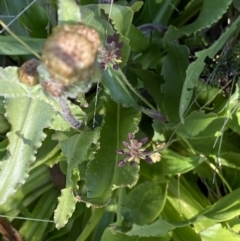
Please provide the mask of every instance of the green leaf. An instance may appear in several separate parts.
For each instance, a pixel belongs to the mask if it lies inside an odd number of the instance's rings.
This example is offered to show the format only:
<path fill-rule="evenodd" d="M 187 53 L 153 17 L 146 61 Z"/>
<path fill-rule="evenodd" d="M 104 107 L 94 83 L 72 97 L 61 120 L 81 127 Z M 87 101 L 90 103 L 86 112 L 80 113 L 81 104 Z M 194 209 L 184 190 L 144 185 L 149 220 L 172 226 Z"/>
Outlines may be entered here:
<path fill-rule="evenodd" d="M 168 175 L 174 175 L 187 172 L 191 170 L 203 162 L 206 158 L 202 156 L 195 156 L 189 157 L 183 156 L 177 153 L 172 151 L 169 149 L 165 150 L 161 153 L 161 161 L 157 164 L 156 164 L 159 171 L 159 174 Z"/>
<path fill-rule="evenodd" d="M 179 109 L 179 114 L 182 122 L 184 122 L 184 115 L 188 107 L 192 97 L 194 86 L 194 81 L 191 80 L 197 80 L 199 77 L 205 65 L 205 59 L 207 56 L 211 58 L 213 58 L 223 46 L 232 35 L 238 30 L 240 21 L 240 17 L 238 17 L 226 31 L 221 36 L 212 46 L 207 49 L 197 52 L 196 51 L 197 60 L 196 60 L 190 64 L 188 68 L 186 73 L 186 77 L 182 91 Z"/>
<path fill-rule="evenodd" d="M 128 193 L 123 209 L 123 217 L 129 219 L 126 221 L 131 221 L 138 225 L 142 225 L 150 223 L 154 221 L 160 214 L 165 203 L 167 192 L 167 183 L 149 182 L 143 182 L 134 188 Z"/>
<path fill-rule="evenodd" d="M 53 184 L 51 178 L 49 174 L 49 169 L 46 165 L 42 165 L 30 171 L 29 176 L 23 186 L 20 187 L 15 194 L 10 197 L 4 204 L 0 206 L 0 213 L 6 215 L 12 216 L 13 217 L 18 216 L 20 212 L 24 210 L 26 206 L 30 204 L 41 196 L 47 191 L 53 188 Z"/>
<path fill-rule="evenodd" d="M 42 142 L 46 136 L 42 130 L 50 125 L 55 113 L 51 107 L 43 101 L 24 97 L 20 98 L 10 99 L 6 99 L 6 111 L 9 122 L 12 126 L 12 131 L 8 134 L 9 144 L 8 149 L 9 153 L 4 161 L 2 161 L 0 175 L 0 203 L 3 204 L 16 190 L 18 186 L 24 183 L 28 175 L 29 170 L 29 166 L 35 159 L 36 149 L 40 147 Z"/>
<path fill-rule="evenodd" d="M 144 237 L 139 237 L 138 234 L 134 236 L 129 236 L 123 233 L 118 233 L 120 232 L 115 233 L 113 229 L 114 228 L 106 228 L 101 239 L 101 241 L 136 241 L 169 241 L 170 239 L 170 237 L 168 236 L 163 238 L 155 237 L 150 237 L 142 236 Z M 159 225 L 158 228 L 159 230 Z"/>
<path fill-rule="evenodd" d="M 161 219 L 159 219 L 153 223 L 149 225 L 137 226 L 139 225 L 133 224 L 133 225 L 132 229 L 125 234 L 130 235 L 128 236 L 137 235 L 141 237 L 151 237 L 149 236 L 158 237 L 163 237 L 167 235 L 169 231 L 173 230 L 175 227 L 176 226 L 172 225 L 165 221 Z"/>
<path fill-rule="evenodd" d="M 141 31 L 133 25 L 132 24 L 130 30 L 129 34 L 130 44 L 132 50 L 135 51 L 143 51 L 148 47 L 148 43 L 147 39 Z"/>
<path fill-rule="evenodd" d="M 58 18 L 59 24 L 70 23 L 75 23 L 82 22 L 79 6 L 78 6 L 77 2 L 76 2 L 72 0 L 59 0 L 58 3 Z"/>
<path fill-rule="evenodd" d="M 101 10 L 102 12 L 100 5 L 98 4 L 88 4 L 90 5 L 85 5 L 80 7 L 82 18 L 83 23 L 84 23 L 88 26 L 95 28 L 98 32 L 102 41 L 102 43 L 105 43 L 107 38 L 106 34 L 113 34 L 114 31 L 111 25 L 102 15 Z"/>
<path fill-rule="evenodd" d="M 134 12 L 138 12 L 142 7 L 144 3 L 143 1 L 135 1 L 132 5 L 131 7 Z"/>
<path fill-rule="evenodd" d="M 194 217 L 190 219 L 192 223 L 193 222 L 196 222 L 202 220 L 208 219 L 217 221 L 218 222 L 223 222 L 231 219 L 239 215 L 240 213 L 240 202 L 239 198 L 240 192 L 240 187 L 232 192 L 218 200 L 216 203 L 209 207 L 204 210 Z"/>
<path fill-rule="evenodd" d="M 110 198 L 113 186 L 117 187 L 121 185 L 131 187 L 137 183 L 138 176 L 139 165 L 130 166 L 129 163 L 122 167 L 118 167 L 121 156 L 116 153 L 117 150 L 123 148 L 122 141 L 127 140 L 128 133 L 134 133 L 138 130 L 137 125 L 140 119 L 140 113 L 132 108 L 124 108 L 110 100 L 106 103 L 106 115 L 104 119 L 104 123 L 100 135 L 100 150 L 98 150 L 95 156 L 95 160 L 90 161 L 86 175 L 87 199 L 91 204 L 99 206 L 106 205 Z"/>
<path fill-rule="evenodd" d="M 15 38 L 11 36 L 0 36 L 0 43 L 1 41 L 0 50 L 0 55 L 27 55 L 32 54 L 32 52 L 24 46 Z M 43 46 L 45 42 L 45 39 L 41 39 L 24 37 L 18 37 L 23 41 L 33 50 L 38 53 L 40 53 Z"/>
<path fill-rule="evenodd" d="M 30 36 L 34 38 L 47 38 L 48 36 L 48 32 L 51 24 L 50 23 L 48 17 L 48 10 L 43 8 L 43 7 L 38 4 L 33 4 L 25 13 L 20 16 L 18 20 L 19 20 L 20 24 L 28 31 Z M 34 21 L 31 20 L 34 19 Z"/>
<path fill-rule="evenodd" d="M 111 19 L 114 26 L 118 33 L 121 33 L 121 35 L 126 36 L 128 36 L 132 22 L 133 17 L 134 13 L 131 7 L 126 6 L 122 6 L 117 4 L 109 5 L 111 4 L 101 4 L 101 8 L 105 11 L 106 14 L 108 14 L 110 19 Z"/>
<path fill-rule="evenodd" d="M 238 241 L 240 240 L 239 236 L 230 229 L 226 227 L 224 227 L 220 224 L 216 224 L 204 230 L 200 233 L 201 239 L 203 241 L 223 241 L 227 240 L 232 241 Z"/>
<path fill-rule="evenodd" d="M 162 87 L 162 91 L 164 95 L 164 108 L 167 115 L 167 119 L 173 122 L 179 122 L 179 116 L 178 112 L 179 108 L 179 104 L 181 96 L 181 92 L 178 90 L 181 90 L 183 86 L 186 75 L 186 70 L 188 66 L 189 62 L 189 49 L 185 46 L 181 46 L 173 42 L 167 41 L 165 44 L 168 52 L 162 68 L 162 74 L 164 77 L 165 82 Z"/>
<path fill-rule="evenodd" d="M 92 143 L 97 139 L 97 133 L 93 131 L 85 131 L 80 134 L 77 134 L 72 136 L 68 139 L 66 141 L 62 141 L 61 143 L 61 147 L 62 151 L 67 158 L 68 167 L 67 170 L 67 174 L 66 185 L 67 187 L 72 186 L 73 186 L 72 175 L 73 169 L 77 167 L 82 162 L 86 161 L 88 153 L 89 148 L 90 148 Z"/>
<path fill-rule="evenodd" d="M 173 240 L 181 240 L 185 241 L 192 240 L 201 241 L 200 236 L 197 234 L 195 229 L 194 229 L 189 225 L 187 226 L 181 227 L 175 228 L 177 229 L 172 230 L 171 235 Z M 178 202 L 178 209 L 175 209 L 176 207 L 172 205 L 171 204 L 167 199 L 164 209 L 162 213 L 162 218 L 163 216 L 164 220 L 176 220 L 180 221 L 185 220 L 183 216 L 182 215 L 181 210 L 180 199 L 176 199 L 176 202 Z M 180 194 L 178 195 L 181 195 L 181 191 L 180 189 Z"/>
<path fill-rule="evenodd" d="M 34 208 L 31 214 L 31 216 L 37 219 L 39 219 L 50 220 L 52 216 L 56 203 L 58 194 L 57 190 L 52 188 L 52 189 L 42 195 L 34 206 Z M 23 225 L 20 229 L 19 231 L 22 236 L 23 236 L 25 240 L 38 241 L 39 241 L 39 237 L 42 237 L 43 233 L 45 233 L 47 229 L 48 223 L 48 222 L 42 220 L 42 222 L 37 221 L 39 222 L 34 221 L 30 219 L 30 220 L 25 221 Z"/>
<path fill-rule="evenodd" d="M 18 69 L 15 67 L 8 67 L 6 68 L 0 68 L 0 95 L 4 97 L 11 97 L 24 96 L 28 95 L 28 91 L 30 92 L 34 89 L 39 89 L 39 86 L 31 88 L 27 88 L 29 87 L 25 85 L 20 83 L 18 78 L 17 71 Z"/>
<path fill-rule="evenodd" d="M 197 216 L 204 208 L 210 205 L 210 201 L 206 198 L 195 183 L 184 178 L 184 176 L 180 176 L 182 177 L 178 180 L 175 178 L 171 178 L 169 182 L 168 195 L 168 200 L 171 205 L 170 207 L 172 212 L 175 213 L 175 218 L 169 220 L 169 222 L 177 227 L 183 227 L 190 224 L 194 223 L 194 228 L 197 233 L 201 231 L 214 224 L 213 220 L 207 219 L 199 219 L 198 222 L 194 222 L 192 217 L 195 215 Z M 179 221 L 179 214 L 181 217 L 183 221 Z M 164 209 L 162 213 L 164 215 Z"/>
<path fill-rule="evenodd" d="M 164 56 L 162 51 L 156 51 L 156 49 L 162 48 L 162 44 L 159 42 L 153 42 L 152 44 L 148 46 L 148 47 L 141 55 L 137 56 L 136 60 L 135 61 L 141 65 L 144 70 L 157 68 L 161 63 L 161 61 Z"/>
<path fill-rule="evenodd" d="M 59 229 L 65 226 L 68 220 L 72 215 L 75 209 L 75 206 L 77 202 L 77 200 L 73 193 L 72 187 L 67 187 L 69 188 L 62 189 L 61 192 L 61 196 L 58 198 L 59 202 L 57 208 L 54 213 L 54 221 L 56 225 L 56 228 Z"/>
<path fill-rule="evenodd" d="M 129 90 L 126 86 L 123 79 L 122 75 L 117 71 L 112 68 L 109 67 L 106 71 L 103 72 L 103 77 L 102 84 L 103 84 L 105 88 L 107 93 L 110 94 L 111 98 L 118 103 L 120 103 L 125 107 L 129 107 L 131 106 L 137 109 L 139 107 L 138 106 L 135 100 Z"/>
<path fill-rule="evenodd" d="M 179 38 L 185 34 L 185 35 L 189 35 L 193 33 L 195 33 L 202 30 L 202 29 L 211 27 L 211 25 L 215 23 L 226 13 L 229 6 L 232 2 L 232 0 L 228 0 L 219 2 L 218 0 L 213 0 L 209 1 L 207 0 L 203 0 L 203 5 L 201 9 L 201 11 L 196 20 L 192 23 L 184 26 L 178 30 L 173 29 L 175 28 L 170 28 L 166 34 L 165 38 L 168 39 L 174 39 Z"/>
<path fill-rule="evenodd" d="M 165 82 L 160 74 L 153 73 L 152 71 L 140 69 L 135 69 L 131 68 L 130 71 L 134 73 L 143 83 L 144 87 L 151 95 L 155 102 L 157 106 L 160 110 L 163 110 L 162 104 L 163 100 L 163 96 L 161 85 Z"/>
<path fill-rule="evenodd" d="M 217 136 L 223 125 L 225 120 L 225 117 L 218 117 L 216 114 L 212 113 L 206 114 L 202 111 L 196 112 L 198 111 L 194 111 L 185 119 L 185 123 L 178 126 L 176 130 L 177 132 L 187 138 L 196 139 L 201 138 L 212 137 Z"/>

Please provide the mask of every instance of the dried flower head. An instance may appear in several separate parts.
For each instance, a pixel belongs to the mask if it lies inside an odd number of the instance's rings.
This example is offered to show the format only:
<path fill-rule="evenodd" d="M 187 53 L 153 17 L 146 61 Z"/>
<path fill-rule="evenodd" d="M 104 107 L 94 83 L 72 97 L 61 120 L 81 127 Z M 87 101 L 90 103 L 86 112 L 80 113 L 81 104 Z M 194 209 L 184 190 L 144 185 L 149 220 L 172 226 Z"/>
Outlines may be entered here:
<path fill-rule="evenodd" d="M 125 141 L 123 141 L 123 145 L 127 148 L 126 149 L 118 150 L 117 151 L 118 154 L 122 154 L 126 155 L 126 158 L 122 160 L 118 163 L 118 166 L 122 166 L 128 162 L 132 165 L 136 163 L 140 163 L 141 158 L 142 159 L 149 163 L 153 163 L 152 159 L 149 156 L 150 151 L 146 151 L 146 149 L 142 147 L 147 141 L 148 139 L 147 137 L 143 138 L 139 141 L 135 139 L 134 140 L 134 135 L 131 133 L 128 134 L 129 143 Z"/>
<path fill-rule="evenodd" d="M 97 31 L 82 24 L 76 25 L 68 25 L 58 26 L 54 29 L 52 34 L 47 40 L 42 51 L 42 62 L 46 69 L 50 74 L 51 79 L 56 82 L 60 82 L 63 86 L 68 86 L 78 82 L 82 82 L 87 80 L 91 78 L 95 71 L 97 58 L 100 48 L 100 40 L 99 35 Z"/>
<path fill-rule="evenodd" d="M 106 46 L 102 48 L 100 58 L 100 68 L 104 70 L 109 66 L 112 66 L 116 71 L 119 67 L 119 63 L 121 63 L 122 62 L 121 57 L 121 50 L 124 44 L 123 42 L 119 42 L 118 40 L 119 36 L 117 33 L 113 33 L 115 34 L 108 36 Z"/>

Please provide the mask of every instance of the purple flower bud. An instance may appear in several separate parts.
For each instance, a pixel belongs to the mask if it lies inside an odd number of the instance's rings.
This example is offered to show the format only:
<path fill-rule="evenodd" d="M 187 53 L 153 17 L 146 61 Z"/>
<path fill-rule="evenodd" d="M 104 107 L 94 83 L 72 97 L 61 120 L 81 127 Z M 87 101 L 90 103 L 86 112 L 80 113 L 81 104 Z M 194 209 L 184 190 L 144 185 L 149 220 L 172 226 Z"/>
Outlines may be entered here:
<path fill-rule="evenodd" d="M 153 162 L 151 158 L 147 156 L 146 155 L 145 160 L 146 162 L 152 164 Z"/>
<path fill-rule="evenodd" d="M 125 162 L 127 161 L 123 160 L 118 163 L 118 167 L 121 167 L 127 163 Z"/>
<path fill-rule="evenodd" d="M 131 140 L 135 137 L 134 136 L 132 133 L 128 133 L 128 139 Z"/>
<path fill-rule="evenodd" d="M 107 43 L 110 44 L 113 42 L 113 38 L 111 34 L 110 36 L 107 37 Z"/>
<path fill-rule="evenodd" d="M 118 70 L 119 66 L 118 64 L 114 64 L 113 67 L 115 70 Z"/>
<path fill-rule="evenodd" d="M 124 42 L 121 42 L 117 44 L 117 46 L 119 49 L 123 48 L 124 44 Z"/>
<path fill-rule="evenodd" d="M 121 58 L 121 54 L 120 50 L 116 50 L 115 53 L 115 54 L 117 57 L 117 59 Z"/>
<path fill-rule="evenodd" d="M 129 143 L 125 141 L 123 141 L 123 145 L 128 148 L 130 147 Z"/>
<path fill-rule="evenodd" d="M 116 43 L 117 43 L 118 39 L 118 34 L 115 32 L 112 36 L 112 41 Z"/>
<path fill-rule="evenodd" d="M 106 67 L 105 63 L 101 62 L 99 65 L 102 70 L 105 70 L 105 65 Z"/>
<path fill-rule="evenodd" d="M 116 152 L 119 154 L 125 154 L 124 150 L 117 150 Z"/>
<path fill-rule="evenodd" d="M 148 137 L 145 137 L 140 140 L 140 141 L 143 145 L 148 141 Z"/>

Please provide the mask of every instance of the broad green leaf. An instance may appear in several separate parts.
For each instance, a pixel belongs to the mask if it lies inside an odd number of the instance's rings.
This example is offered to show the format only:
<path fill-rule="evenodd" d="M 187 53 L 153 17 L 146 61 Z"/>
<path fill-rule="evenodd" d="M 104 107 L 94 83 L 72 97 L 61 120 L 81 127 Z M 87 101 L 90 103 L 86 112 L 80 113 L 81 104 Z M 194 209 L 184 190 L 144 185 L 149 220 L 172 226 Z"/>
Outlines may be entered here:
<path fill-rule="evenodd" d="M 194 86 L 194 81 L 191 80 L 197 80 L 199 77 L 205 65 L 204 61 L 207 56 L 211 58 L 213 58 L 219 51 L 231 36 L 238 30 L 240 21 L 240 17 L 238 17 L 232 24 L 221 36 L 214 44 L 207 49 L 197 52 L 196 53 L 197 59 L 189 65 L 189 66 L 186 72 L 186 77 L 182 91 L 179 109 L 179 115 L 182 122 L 184 122 L 184 116 L 187 109 L 190 103 L 192 97 Z"/>
<path fill-rule="evenodd" d="M 58 20 L 59 24 L 70 23 L 77 23 L 82 21 L 81 16 L 80 10 L 78 5 L 77 2 L 76 2 L 72 0 L 58 0 Z"/>
<path fill-rule="evenodd" d="M 132 166 L 128 164 L 122 167 L 118 167 L 119 161 L 124 158 L 115 152 L 123 147 L 122 142 L 127 140 L 128 133 L 134 133 L 138 130 L 137 125 L 140 119 L 140 115 L 139 112 L 131 108 L 124 108 L 109 99 L 106 105 L 106 115 L 104 119 L 104 123 L 100 135 L 100 148 L 95 155 L 95 160 L 90 161 L 86 175 L 87 200 L 94 205 L 103 206 L 101 205 L 106 205 L 110 198 L 113 185 L 118 186 L 125 186 L 132 187 L 136 182 L 138 178 L 138 174 L 139 166 L 136 164 Z"/>
<path fill-rule="evenodd" d="M 135 234 L 135 236 L 129 236 L 123 233 L 118 233 L 120 232 L 115 233 L 113 230 L 113 228 L 106 228 L 101 239 L 101 241 L 137 241 L 169 241 L 170 239 L 170 237 L 168 236 L 162 238 L 158 237 L 148 237 L 139 235 L 139 233 Z M 145 230 L 142 232 L 146 231 L 148 230 Z M 140 230 L 140 234 L 142 233 Z M 143 226 L 144 227 L 148 225 Z M 135 226 L 138 227 L 140 226 Z M 159 223 L 157 224 L 159 225 Z M 159 230 L 159 226 L 158 227 Z"/>
<path fill-rule="evenodd" d="M 79 221 L 78 223 L 79 218 L 84 212 L 86 208 L 86 205 L 83 203 L 77 203 L 76 206 L 76 208 L 73 214 L 65 226 L 59 230 L 57 229 L 55 229 L 51 232 L 49 236 L 48 241 L 57 241 L 63 239 L 62 235 L 63 236 L 64 236 L 64 240 L 68 240 L 69 241 L 73 240 L 70 236 L 74 234 L 75 238 L 74 237 L 74 241 L 76 237 L 76 232 L 78 235 L 79 231 Z M 63 235 L 67 235 L 69 237 L 67 238 Z M 77 225 L 73 225 L 76 224 L 77 222 Z"/>
<path fill-rule="evenodd" d="M 82 22 L 88 26 L 95 28 L 98 32 L 102 41 L 103 45 L 105 43 L 107 36 L 108 35 L 113 34 L 114 31 L 110 23 L 103 17 L 101 12 L 101 8 L 99 4 L 90 4 L 82 6 L 81 5 L 80 9 L 82 17 Z"/>
<path fill-rule="evenodd" d="M 177 17 L 172 20 L 171 19 L 171 24 L 175 26 L 175 27 L 179 27 L 183 26 L 193 18 L 191 17 L 198 15 L 201 9 L 203 4 L 203 0 L 198 0 L 194 1 L 188 2 L 184 9 L 180 12 L 182 13 Z"/>
<path fill-rule="evenodd" d="M 205 197 L 198 187 L 194 182 L 189 182 L 182 175 L 178 181 L 174 178 L 171 178 L 169 182 L 168 192 L 168 196 L 167 198 L 171 205 L 172 210 L 175 210 L 185 221 L 175 222 L 171 222 L 177 220 L 178 221 L 179 219 L 176 215 L 176 219 L 172 219 L 167 221 L 171 221 L 170 223 L 175 225 L 181 227 L 188 225 L 192 222 L 194 214 L 197 216 L 204 208 L 210 205 L 210 201 Z M 197 232 L 201 231 L 214 224 L 213 220 L 207 219 L 203 219 L 198 222 L 194 223 L 194 227 Z M 163 212 L 164 215 L 164 209 Z"/>
<path fill-rule="evenodd" d="M 202 29 L 211 27 L 211 25 L 217 22 L 226 12 L 232 2 L 232 0 L 227 0 L 219 2 L 218 0 L 213 0 L 209 1 L 207 0 L 203 0 L 203 5 L 201 9 L 201 11 L 196 20 L 188 25 L 186 25 L 177 30 L 174 30 L 174 28 L 170 28 L 165 37 L 168 38 L 173 39 L 180 38 L 183 34 L 188 35 L 195 33 L 202 30 Z"/>
<path fill-rule="evenodd" d="M 8 120 L 12 127 L 12 131 L 8 134 L 9 144 L 8 149 L 9 153 L 4 161 L 2 161 L 0 175 L 0 203 L 3 204 L 16 190 L 19 185 L 23 184 L 28 176 L 29 166 L 35 159 L 36 149 L 40 147 L 42 142 L 46 136 L 42 130 L 50 125 L 55 113 L 51 107 L 43 101 L 24 97 L 21 98 L 9 99 L 6 100 L 6 111 Z"/>
<path fill-rule="evenodd" d="M 240 170 L 239 163 L 240 154 L 232 151 L 231 150 L 227 151 L 229 152 L 221 151 L 221 161 L 222 165 L 233 168 L 234 168 L 236 172 L 236 169 Z"/>
<path fill-rule="evenodd" d="M 52 135 L 55 133 L 51 130 L 45 130 L 45 132 L 47 136 L 45 140 L 43 141 L 42 145 L 38 150 L 37 156 L 36 154 L 37 161 L 32 168 L 34 169 L 42 164 L 46 164 L 47 161 L 52 158 L 57 156 L 59 154 L 60 150 L 60 146 L 58 142 L 52 138 Z"/>
<path fill-rule="evenodd" d="M 198 112 L 194 111 L 185 119 L 185 123 L 178 126 L 176 130 L 177 132 L 187 138 L 196 139 L 201 138 L 212 137 L 216 137 L 218 133 L 221 129 L 224 123 L 225 119 L 224 117 L 218 117 L 216 114 L 212 113 L 206 114 L 202 111 Z"/>
<path fill-rule="evenodd" d="M 191 33 L 195 33 L 205 28 L 209 28 L 209 27 L 220 19 L 226 12 L 232 2 L 232 0 L 228 0 L 219 2 L 218 0 L 214 0 L 210 1 L 206 0 L 203 0 L 203 5 L 200 13 L 197 19 L 192 23 L 188 25 L 184 26 L 180 29 L 183 32 L 187 35 L 190 35 Z"/>
<path fill-rule="evenodd" d="M 189 157 L 181 155 L 168 149 L 164 150 L 161 154 L 161 160 L 160 162 L 156 164 L 159 172 L 159 174 L 166 175 L 174 175 L 187 172 L 191 170 L 203 162 L 206 158 L 202 156 L 197 156 L 199 155 Z"/>
<path fill-rule="evenodd" d="M 223 91 L 217 87 L 212 86 L 208 83 L 205 82 L 201 80 L 195 80 L 192 82 L 195 82 L 195 95 L 197 99 L 197 103 L 200 108 L 201 106 L 201 109 L 207 109 L 208 107 L 212 109 L 212 112 L 219 113 L 221 113 L 226 106 L 228 105 L 230 107 L 228 104 L 229 102 L 228 98 L 224 97 Z M 233 96 L 231 96 L 231 98 L 233 101 Z M 230 100 L 232 104 L 234 102 Z"/>
<path fill-rule="evenodd" d="M 38 219 L 50 220 L 52 216 L 56 204 L 58 193 L 59 192 L 55 189 L 51 189 L 43 195 L 41 197 L 38 201 L 33 210 L 31 214 L 31 217 Z M 23 236 L 25 240 L 38 241 L 39 241 L 39 237 L 42 237 L 42 234 L 45 233 L 48 225 L 48 222 L 44 221 L 40 222 L 32 221 L 31 219 L 26 221 L 20 229 L 19 231 L 22 236 Z"/>
<path fill-rule="evenodd" d="M 17 192 L 8 199 L 7 202 L 0 206 L 0 213 L 6 215 L 12 216 L 13 217 L 17 215 L 29 204 L 30 204 L 37 199 L 45 192 L 54 187 L 50 176 L 48 167 L 44 165 L 42 165 L 30 171 L 29 176 L 24 184 L 19 188 L 18 188 Z"/>
<path fill-rule="evenodd" d="M 129 34 L 130 44 L 132 50 L 135 51 L 143 51 L 148 47 L 148 43 L 147 39 L 141 31 L 133 25 L 132 24 L 130 30 Z"/>
<path fill-rule="evenodd" d="M 79 236 L 77 240 L 86 240 L 89 235 L 90 235 L 97 224 L 98 224 L 102 217 L 105 210 L 104 208 L 94 208 L 96 209 L 92 209 L 90 218 L 88 220 L 84 228 Z"/>
<path fill-rule="evenodd" d="M 143 53 L 136 58 L 135 62 L 141 65 L 142 69 L 144 70 L 151 69 L 156 69 L 159 65 L 163 64 L 161 63 L 164 56 L 164 53 L 161 51 L 156 51 L 156 49 L 158 49 L 162 48 L 162 43 L 158 42 L 154 42 L 150 45 L 149 45 L 147 49 L 145 49 Z"/>
<path fill-rule="evenodd" d="M 162 74 L 164 77 L 165 82 L 162 86 L 162 91 L 164 95 L 164 108 L 167 115 L 167 119 L 172 122 L 179 122 L 179 114 L 178 114 L 180 98 L 181 98 L 181 92 L 178 90 L 182 89 L 186 75 L 186 70 L 188 66 L 189 62 L 188 60 L 189 52 L 188 48 L 185 46 L 181 46 L 173 42 L 167 41 L 165 45 L 168 52 L 162 68 Z"/>
<path fill-rule="evenodd" d="M 126 217 L 130 221 L 136 224 L 141 225 L 148 224 L 154 221 L 160 214 L 165 203 L 167 193 L 167 183 L 149 182 L 143 182 L 132 189 L 128 194 L 122 211 L 124 218 Z"/>
<path fill-rule="evenodd" d="M 224 240 L 233 241 L 239 241 L 240 239 L 239 235 L 238 235 L 235 233 L 230 229 L 226 227 L 224 227 L 220 224 L 215 224 L 215 225 L 208 228 L 204 230 L 200 233 L 201 239 L 203 241 L 226 241 Z"/>
<path fill-rule="evenodd" d="M 18 76 L 17 73 L 17 68 L 15 67 L 9 67 L 5 68 L 0 68 L 0 96 L 13 98 L 11 97 L 30 96 L 32 95 L 36 97 L 40 94 L 42 94 L 41 87 L 38 85 L 31 87 L 23 84 L 19 82 Z"/>
<path fill-rule="evenodd" d="M 120 33 L 124 36 L 128 36 L 132 22 L 134 12 L 133 11 L 130 7 L 126 6 L 122 6 L 117 4 L 113 4 L 112 6 L 109 4 L 100 4 L 101 8 L 105 11 L 105 13 L 109 15 L 109 17 L 112 21 L 113 24 L 118 33 Z"/>
<path fill-rule="evenodd" d="M 119 71 L 117 71 L 112 68 L 108 68 L 107 70 L 103 72 L 103 76 L 102 83 L 103 84 L 105 88 L 107 93 L 111 96 L 112 99 L 118 103 L 120 103 L 125 107 L 129 107 L 131 106 L 137 109 L 138 109 L 138 106 L 136 102 L 131 93 L 127 87 L 123 79 L 127 77 L 121 75 Z"/>
<path fill-rule="evenodd" d="M 25 13 L 20 16 L 18 20 L 23 27 L 23 28 L 27 29 L 30 36 L 34 38 L 47 38 L 48 36 L 48 32 L 50 29 L 51 25 L 48 18 L 48 10 L 43 8 L 43 7 L 38 4 L 33 4 Z M 31 20 L 34 19 L 34 21 Z"/>
<path fill-rule="evenodd" d="M 131 236 L 136 235 L 142 237 L 151 237 L 149 236 L 156 237 L 163 237 L 167 235 L 169 231 L 173 230 L 175 227 L 175 226 L 161 219 L 159 219 L 153 223 L 149 225 L 137 226 L 139 225 L 133 224 L 133 225 L 132 229 L 126 233 L 127 235 Z"/>
<path fill-rule="evenodd" d="M 229 121 L 229 128 L 230 128 L 235 132 L 239 134 L 240 132 L 240 112 L 238 109 L 237 112 L 236 112 L 232 115 L 230 120 Z"/>
<path fill-rule="evenodd" d="M 90 148 L 92 143 L 94 143 L 97 138 L 97 133 L 93 131 L 84 131 L 84 132 L 72 136 L 68 139 L 66 140 L 61 142 L 61 148 L 63 153 L 67 158 L 68 167 L 67 172 L 66 186 L 69 187 L 73 186 L 72 175 L 73 169 L 77 167 L 82 162 L 86 161 L 89 148 Z"/>
<path fill-rule="evenodd" d="M 157 106 L 160 110 L 163 110 L 162 104 L 164 96 L 161 86 L 164 82 L 164 81 L 161 75 L 159 74 L 153 73 L 152 71 L 140 69 L 135 69 L 131 68 L 130 71 L 134 73 L 143 83 L 144 87 L 147 90 L 154 100 Z"/>
<path fill-rule="evenodd" d="M 75 209 L 75 206 L 77 202 L 77 198 L 73 195 L 73 191 L 72 187 L 68 187 L 66 188 L 61 190 L 61 196 L 58 198 L 59 202 L 57 208 L 54 212 L 54 221 L 56 225 L 56 228 L 59 229 L 65 226 L 68 220 L 72 215 Z"/>
<path fill-rule="evenodd" d="M 172 229 L 171 235 L 173 240 L 180 240 L 187 241 L 192 240 L 201 241 L 200 237 L 190 225 L 189 225 L 182 227 L 178 227 L 173 230 Z M 182 221 L 186 219 L 182 216 L 180 203 L 179 202 L 179 207 L 178 209 L 174 209 L 177 208 L 174 206 L 167 200 L 163 210 L 162 213 L 162 217 L 164 220 L 168 220 L 170 221 L 174 220 L 175 222 L 178 221 Z"/>
<path fill-rule="evenodd" d="M 194 217 L 190 219 L 192 223 L 193 222 L 210 219 L 210 220 L 214 220 L 218 222 L 223 222 L 231 219 L 239 215 L 240 213 L 240 202 L 239 198 L 240 192 L 240 187 L 232 192 L 218 200 L 216 203 L 209 207 L 208 207 Z"/>
<path fill-rule="evenodd" d="M 0 55 L 27 55 L 32 54 L 32 52 L 20 43 L 18 40 L 11 36 L 0 36 L 0 43 L 1 41 L 0 50 Z M 40 53 L 43 46 L 45 42 L 45 39 L 41 39 L 24 37 L 20 37 L 20 39 L 26 43 L 31 49 L 38 53 Z"/>
<path fill-rule="evenodd" d="M 140 10 L 144 3 L 143 1 L 136 1 L 135 3 L 134 1 L 131 7 L 134 12 L 138 12 Z"/>

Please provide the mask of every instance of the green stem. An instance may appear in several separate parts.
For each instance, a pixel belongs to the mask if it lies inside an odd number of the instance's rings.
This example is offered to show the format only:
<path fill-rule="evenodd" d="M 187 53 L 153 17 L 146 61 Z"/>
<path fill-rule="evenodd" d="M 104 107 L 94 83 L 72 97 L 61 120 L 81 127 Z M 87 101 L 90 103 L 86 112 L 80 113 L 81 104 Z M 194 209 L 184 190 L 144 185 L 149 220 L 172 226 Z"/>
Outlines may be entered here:
<path fill-rule="evenodd" d="M 2 25 L 4 29 L 6 29 L 10 34 L 11 35 L 16 39 L 25 47 L 34 55 L 39 59 L 41 59 L 40 55 L 29 47 L 29 46 L 16 35 L 8 28 L 4 22 L 0 20 L 0 25 Z"/>
<path fill-rule="evenodd" d="M 80 235 L 76 240 L 77 241 L 85 241 L 91 233 L 95 227 L 98 223 L 102 216 L 105 210 L 105 208 L 92 208 L 92 214 L 86 225 L 84 229 Z"/>
<path fill-rule="evenodd" d="M 157 109 L 155 108 L 154 107 L 154 106 L 149 103 L 146 99 L 137 92 L 127 79 L 125 75 L 124 74 L 120 68 L 119 70 L 118 70 L 124 82 L 131 90 L 135 95 L 147 105 L 150 109 L 155 110 Z"/>

